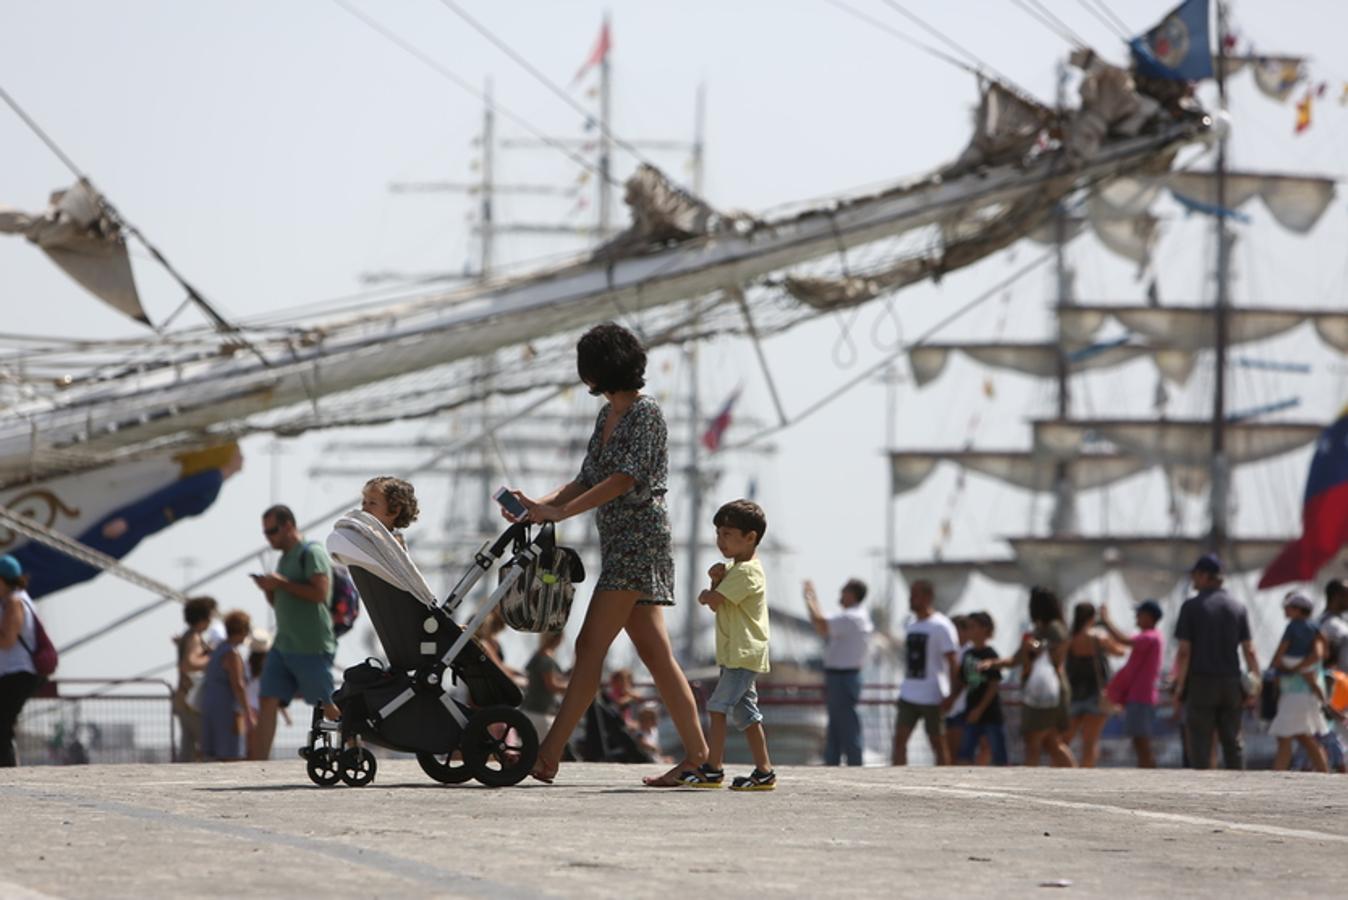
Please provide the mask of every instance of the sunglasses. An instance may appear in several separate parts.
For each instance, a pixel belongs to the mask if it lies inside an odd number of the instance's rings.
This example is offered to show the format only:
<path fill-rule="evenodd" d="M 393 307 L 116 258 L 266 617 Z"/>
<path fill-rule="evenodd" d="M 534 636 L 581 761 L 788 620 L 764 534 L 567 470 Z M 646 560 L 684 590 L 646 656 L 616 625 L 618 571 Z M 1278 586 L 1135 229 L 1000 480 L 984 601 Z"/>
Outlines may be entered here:
<path fill-rule="evenodd" d="M 280 526 L 271 526 L 273 527 L 264 528 L 264 535 L 268 537 L 275 536 L 280 530 Z"/>

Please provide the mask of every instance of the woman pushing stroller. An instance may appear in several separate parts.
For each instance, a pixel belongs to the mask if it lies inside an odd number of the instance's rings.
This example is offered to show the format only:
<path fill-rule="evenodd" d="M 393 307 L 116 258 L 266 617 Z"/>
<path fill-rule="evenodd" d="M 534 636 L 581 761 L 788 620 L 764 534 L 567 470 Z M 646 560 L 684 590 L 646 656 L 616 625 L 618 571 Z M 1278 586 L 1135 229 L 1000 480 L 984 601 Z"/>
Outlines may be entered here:
<path fill-rule="evenodd" d="M 662 607 L 673 605 L 673 563 L 671 531 L 665 504 L 668 464 L 667 429 L 657 401 L 642 393 L 647 354 L 637 336 L 619 325 L 607 323 L 589 330 L 577 344 L 577 374 L 593 395 L 606 397 L 577 478 L 536 500 L 516 492 L 533 523 L 557 522 L 595 509 L 601 547 L 602 571 L 576 643 L 574 668 L 555 720 L 541 742 L 532 777 L 550 784 L 555 778 L 566 742 L 584 714 L 600 685 L 606 653 L 619 632 L 625 630 L 651 675 L 684 745 L 684 759 L 660 777 L 644 779 L 649 787 L 678 787 L 695 777 L 708 752 L 691 689 L 676 660 L 665 625 Z"/>

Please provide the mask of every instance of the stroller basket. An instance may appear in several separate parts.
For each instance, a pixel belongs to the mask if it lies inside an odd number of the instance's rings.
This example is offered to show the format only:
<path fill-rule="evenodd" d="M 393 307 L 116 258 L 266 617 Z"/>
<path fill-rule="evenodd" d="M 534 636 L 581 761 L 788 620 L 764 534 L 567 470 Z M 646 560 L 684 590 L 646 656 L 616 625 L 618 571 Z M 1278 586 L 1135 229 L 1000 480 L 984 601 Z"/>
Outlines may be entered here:
<path fill-rule="evenodd" d="M 508 626 L 520 632 L 544 632 L 561 630 L 568 620 L 575 590 L 573 585 L 583 582 L 585 575 L 583 564 L 575 550 L 555 544 L 555 528 L 551 522 L 540 526 L 534 543 L 537 553 L 526 552 L 530 544 L 528 529 L 519 532 L 515 540 L 515 556 L 501 569 L 500 578 L 503 584 L 513 568 L 519 570 L 519 574 L 500 601 L 500 613 Z"/>

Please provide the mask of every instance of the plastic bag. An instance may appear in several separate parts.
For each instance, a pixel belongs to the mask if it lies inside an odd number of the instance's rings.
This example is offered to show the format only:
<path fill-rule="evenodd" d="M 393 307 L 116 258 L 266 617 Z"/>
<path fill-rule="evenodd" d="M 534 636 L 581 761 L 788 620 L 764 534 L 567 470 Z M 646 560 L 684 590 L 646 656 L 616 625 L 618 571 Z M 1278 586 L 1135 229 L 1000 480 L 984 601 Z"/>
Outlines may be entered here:
<path fill-rule="evenodd" d="M 1051 653 L 1046 646 L 1035 659 L 1022 690 L 1022 703 L 1029 708 L 1050 709 L 1058 706 L 1061 699 L 1061 685 L 1056 668 L 1053 663 Z"/>

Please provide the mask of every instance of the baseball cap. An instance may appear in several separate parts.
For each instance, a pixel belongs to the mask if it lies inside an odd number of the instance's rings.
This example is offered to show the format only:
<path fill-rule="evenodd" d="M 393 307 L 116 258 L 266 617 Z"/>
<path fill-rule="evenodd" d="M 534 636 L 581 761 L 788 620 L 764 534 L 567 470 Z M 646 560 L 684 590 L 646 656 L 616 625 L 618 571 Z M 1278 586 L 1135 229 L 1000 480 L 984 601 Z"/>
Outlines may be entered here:
<path fill-rule="evenodd" d="M 1146 613 L 1152 616 L 1155 621 L 1159 622 L 1163 616 L 1163 610 L 1160 604 L 1154 599 L 1149 598 L 1138 604 L 1135 608 L 1136 612 Z"/>
<path fill-rule="evenodd" d="M 1303 594 L 1296 592 L 1290 592 L 1284 597 L 1283 604 L 1284 608 L 1290 607 L 1300 609 L 1308 613 L 1313 611 L 1314 607 L 1312 601 Z"/>
<path fill-rule="evenodd" d="M 13 555 L 0 555 L 0 578 L 9 581 L 16 581 L 22 576 L 23 572 L 20 562 Z"/>
<path fill-rule="evenodd" d="M 1218 575 L 1222 570 L 1220 559 L 1216 554 L 1212 553 L 1202 555 L 1194 564 L 1190 572 L 1196 572 L 1200 571 Z"/>

